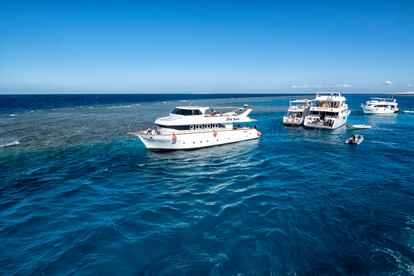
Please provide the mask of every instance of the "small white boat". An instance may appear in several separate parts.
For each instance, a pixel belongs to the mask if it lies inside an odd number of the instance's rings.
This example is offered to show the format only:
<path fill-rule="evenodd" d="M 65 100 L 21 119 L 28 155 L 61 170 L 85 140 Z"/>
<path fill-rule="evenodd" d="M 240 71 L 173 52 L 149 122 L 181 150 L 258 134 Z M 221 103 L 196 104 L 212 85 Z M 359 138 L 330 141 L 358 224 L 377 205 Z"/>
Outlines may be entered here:
<path fill-rule="evenodd" d="M 347 124 L 347 128 L 358 129 L 371 129 L 372 127 L 372 126 L 364 124 L 357 124 L 351 125 Z"/>
<path fill-rule="evenodd" d="M 172 150 L 195 149 L 238 142 L 260 138 L 261 134 L 259 130 L 254 127 L 243 126 L 239 125 L 253 122 L 254 120 L 248 117 L 252 109 L 245 105 L 242 108 L 222 114 L 215 110 L 208 107 L 196 106 L 178 106 L 166 117 L 158 118 L 155 122 L 158 128 L 128 133 L 138 137 L 147 148 L 153 150 Z"/>
<path fill-rule="evenodd" d="M 361 135 L 354 135 L 350 137 L 344 142 L 347 144 L 357 145 L 361 144 L 364 140 L 364 137 Z"/>
<path fill-rule="evenodd" d="M 402 112 L 404 113 L 413 114 L 414 112 L 413 110 L 403 110 Z"/>
<path fill-rule="evenodd" d="M 361 108 L 362 108 L 364 113 L 367 114 L 391 114 L 398 113 L 399 110 L 397 101 L 393 98 L 372 98 L 364 104 L 361 104 Z"/>

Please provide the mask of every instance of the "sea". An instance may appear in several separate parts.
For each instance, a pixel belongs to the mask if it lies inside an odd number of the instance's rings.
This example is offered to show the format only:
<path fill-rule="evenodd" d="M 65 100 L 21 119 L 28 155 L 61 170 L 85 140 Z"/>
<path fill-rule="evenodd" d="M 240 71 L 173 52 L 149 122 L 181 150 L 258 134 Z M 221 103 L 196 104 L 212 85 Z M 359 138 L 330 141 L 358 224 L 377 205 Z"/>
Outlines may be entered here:
<path fill-rule="evenodd" d="M 313 95 L 195 94 L 159 94 L 151 95 L 0 95 L 0 275 L 11 275 L 277 275 L 414 275 L 414 114 L 404 113 L 393 115 L 364 115 L 360 107 L 372 94 L 346 94 L 351 110 L 349 124 L 369 124 L 373 129 L 355 130 L 344 127 L 332 131 L 283 126 L 282 119 L 290 100 L 311 97 Z M 231 108 L 249 104 L 253 109 L 251 115 L 262 134 L 261 139 L 190 151 L 155 152 L 147 150 L 137 138 L 126 133 L 152 127 L 155 118 L 167 115 L 175 106 L 189 104 Z M 414 96 L 397 96 L 401 110 L 414 110 Z M 362 134 L 366 140 L 359 146 L 345 145 L 344 141 L 353 134 Z"/>

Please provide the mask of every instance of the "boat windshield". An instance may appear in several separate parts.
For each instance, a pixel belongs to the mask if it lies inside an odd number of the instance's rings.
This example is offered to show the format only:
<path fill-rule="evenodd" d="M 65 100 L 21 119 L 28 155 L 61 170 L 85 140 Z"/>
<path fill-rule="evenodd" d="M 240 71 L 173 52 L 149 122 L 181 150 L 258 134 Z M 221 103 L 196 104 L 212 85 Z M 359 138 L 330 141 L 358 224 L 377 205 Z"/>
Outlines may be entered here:
<path fill-rule="evenodd" d="M 200 110 L 196 109 L 186 109 L 176 108 L 171 112 L 172 114 L 188 116 L 198 115 L 202 115 L 202 112 Z"/>
<path fill-rule="evenodd" d="M 337 101 L 318 101 L 316 104 L 316 106 L 320 107 L 329 108 L 338 108 L 343 105 L 341 102 Z"/>

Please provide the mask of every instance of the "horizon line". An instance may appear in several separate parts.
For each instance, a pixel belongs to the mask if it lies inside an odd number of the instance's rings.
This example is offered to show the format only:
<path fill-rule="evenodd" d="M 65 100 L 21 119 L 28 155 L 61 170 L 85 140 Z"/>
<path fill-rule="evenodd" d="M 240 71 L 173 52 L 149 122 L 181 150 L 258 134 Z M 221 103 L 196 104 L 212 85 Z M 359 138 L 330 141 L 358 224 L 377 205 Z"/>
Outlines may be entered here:
<path fill-rule="evenodd" d="M 164 92 L 160 91 L 154 92 L 94 92 L 55 92 L 51 93 L 45 92 L 0 92 L 0 95 L 159 95 L 172 94 L 170 95 L 178 94 L 201 95 L 234 95 L 241 94 L 272 95 L 296 95 L 315 94 L 319 92 L 340 92 L 344 94 L 374 94 L 397 95 L 410 95 L 414 94 L 414 91 L 383 92 L 379 91 L 378 92 L 368 91 L 349 91 L 333 90 L 329 91 L 325 90 L 318 90 L 313 92 L 261 92 L 231 92 L 227 91 L 211 92 L 172 92 Z"/>

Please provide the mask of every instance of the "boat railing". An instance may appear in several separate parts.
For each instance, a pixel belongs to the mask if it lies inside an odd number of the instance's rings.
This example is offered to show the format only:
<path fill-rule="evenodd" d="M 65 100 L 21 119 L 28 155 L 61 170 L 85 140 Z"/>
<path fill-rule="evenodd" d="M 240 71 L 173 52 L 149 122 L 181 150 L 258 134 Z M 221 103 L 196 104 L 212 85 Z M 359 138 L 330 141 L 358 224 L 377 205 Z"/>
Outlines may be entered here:
<path fill-rule="evenodd" d="M 178 131 L 163 129 L 158 129 L 150 128 L 140 132 L 147 135 L 155 135 L 153 136 L 159 135 L 163 135 L 182 134 L 203 133 L 208 132 L 232 130 L 237 130 L 250 129 L 250 127 L 244 126 L 234 126 L 234 127 L 230 129 L 222 127 L 220 128 L 206 128 L 202 129 L 184 130 L 176 130 Z"/>
<path fill-rule="evenodd" d="M 303 110 L 308 106 L 302 105 L 290 105 L 288 108 L 288 110 Z"/>
<path fill-rule="evenodd" d="M 370 101 L 383 102 L 395 103 L 396 101 L 396 99 L 392 98 L 371 98 Z"/>
<path fill-rule="evenodd" d="M 337 97 L 341 97 L 341 92 L 335 91 L 337 92 L 330 92 L 320 91 L 321 92 L 317 92 L 316 96 L 318 97 L 321 96 L 326 96 Z"/>
<path fill-rule="evenodd" d="M 287 114 L 283 117 L 290 118 L 302 118 L 303 117 L 302 114 L 294 114 L 291 113 Z"/>

